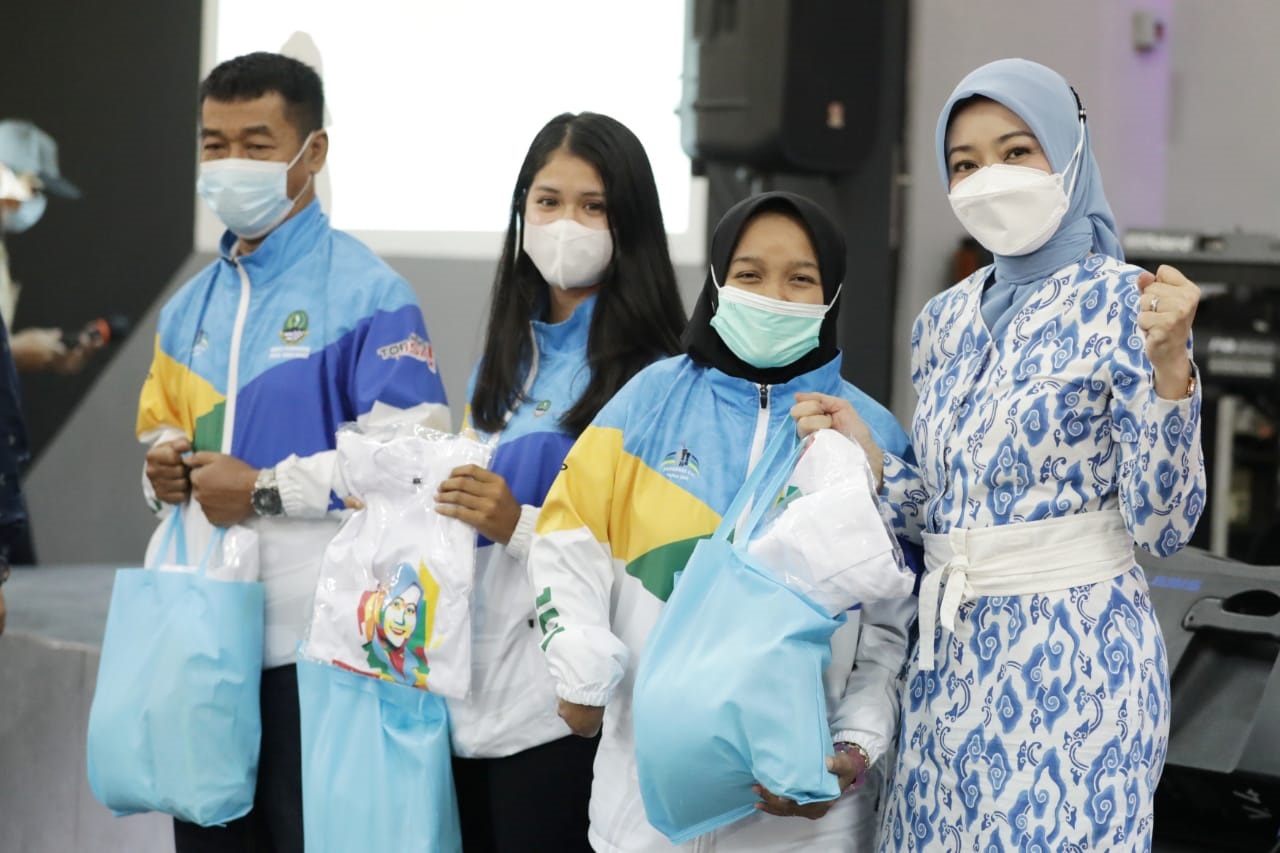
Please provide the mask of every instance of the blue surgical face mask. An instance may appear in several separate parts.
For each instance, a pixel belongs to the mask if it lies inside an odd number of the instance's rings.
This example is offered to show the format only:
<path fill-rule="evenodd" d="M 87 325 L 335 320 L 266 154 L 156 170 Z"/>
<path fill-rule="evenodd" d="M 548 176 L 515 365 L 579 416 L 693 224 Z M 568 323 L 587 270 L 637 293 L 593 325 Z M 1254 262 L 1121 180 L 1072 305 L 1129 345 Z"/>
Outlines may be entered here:
<path fill-rule="evenodd" d="M 47 204 L 47 197 L 41 193 L 37 193 L 27 200 L 22 202 L 16 209 L 0 213 L 0 222 L 4 232 L 16 234 L 26 231 L 36 224 L 44 214 Z"/>
<path fill-rule="evenodd" d="M 773 299 L 732 286 L 719 286 L 712 267 L 712 281 L 717 286 L 718 306 L 710 324 L 731 351 L 744 362 L 758 368 L 774 368 L 792 364 L 819 346 L 821 326 L 831 305 L 799 303 Z M 839 297 L 839 287 L 831 303 Z"/>
<path fill-rule="evenodd" d="M 297 155 L 289 163 L 238 158 L 228 158 L 201 162 L 196 190 L 227 228 L 242 239 L 255 240 L 266 236 L 287 218 L 297 199 L 288 197 L 287 174 L 308 148 L 314 132 L 306 137 Z M 305 184 L 299 195 L 307 189 Z M 312 180 L 308 174 L 307 185 Z"/>

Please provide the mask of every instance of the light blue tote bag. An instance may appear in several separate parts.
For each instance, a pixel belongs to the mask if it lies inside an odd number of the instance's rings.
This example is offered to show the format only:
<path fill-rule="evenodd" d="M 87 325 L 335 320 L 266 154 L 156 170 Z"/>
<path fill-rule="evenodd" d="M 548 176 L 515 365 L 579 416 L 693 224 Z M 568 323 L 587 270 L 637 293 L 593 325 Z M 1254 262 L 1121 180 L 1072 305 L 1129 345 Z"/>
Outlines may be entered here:
<path fill-rule="evenodd" d="M 822 675 L 830 660 L 830 638 L 846 617 L 833 618 L 752 562 L 745 546 L 785 484 L 801 452 L 794 432 L 785 425 L 767 448 L 712 537 L 698 543 L 646 643 L 639 665 L 633 696 L 635 749 L 641 791 L 648 821 L 674 843 L 682 843 L 753 813 L 758 798 L 750 788 L 757 782 L 775 794 L 806 803 L 839 797 L 838 778 L 826 769 L 825 758 L 833 753 Z M 752 511 L 735 534 L 734 525 L 749 505 Z"/>
<path fill-rule="evenodd" d="M 300 657 L 297 664 L 301 718 L 304 829 L 306 853 L 349 853 L 361 850 L 394 850 L 405 853 L 460 853 L 461 837 L 451 765 L 450 735 L 446 702 L 437 694 Z"/>
<path fill-rule="evenodd" d="M 253 803 L 260 742 L 260 689 L 264 624 L 264 597 L 261 583 L 218 580 L 205 576 L 210 554 L 222 544 L 222 533 L 218 530 L 200 564 L 191 572 L 145 569 L 118 569 L 109 607 L 87 738 L 88 781 L 95 797 L 117 815 L 159 811 L 204 826 L 223 824 L 248 813 Z M 159 551 L 161 563 L 171 553 L 175 564 L 189 566 L 182 508 L 175 508 L 167 522 Z"/>

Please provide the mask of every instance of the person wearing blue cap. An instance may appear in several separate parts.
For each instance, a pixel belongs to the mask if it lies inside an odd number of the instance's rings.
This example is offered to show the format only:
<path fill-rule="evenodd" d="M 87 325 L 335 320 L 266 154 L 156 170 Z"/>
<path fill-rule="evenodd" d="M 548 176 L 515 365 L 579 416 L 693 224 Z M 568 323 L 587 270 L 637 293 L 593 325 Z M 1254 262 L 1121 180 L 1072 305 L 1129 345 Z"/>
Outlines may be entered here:
<path fill-rule="evenodd" d="M 6 243 L 9 236 L 23 233 L 35 225 L 45 213 L 49 195 L 77 199 L 81 194 L 77 187 L 61 175 L 58 163 L 57 144 L 49 135 L 30 121 L 19 119 L 0 119 L 0 315 L 10 336 L 10 348 L 17 371 L 24 373 L 47 371 L 73 374 L 83 368 L 92 352 L 102 346 L 102 342 L 83 335 L 72 347 L 65 344 L 63 330 L 55 328 L 27 328 L 14 333 L 13 327 L 19 288 L 10 276 Z"/>
<path fill-rule="evenodd" d="M 29 444 L 24 418 L 18 373 L 52 369 L 64 373 L 77 372 L 100 343 L 85 339 L 73 347 L 65 346 L 61 329 L 32 328 L 11 332 L 18 287 L 10 277 L 6 244 L 8 236 L 28 230 L 44 214 L 48 193 L 76 199 L 80 190 L 60 175 L 55 141 L 28 120 L 0 119 L 0 320 L 0 436 L 0 567 L 0 585 L 10 564 L 30 565 L 36 561 L 25 502 L 19 482 L 30 459 Z M 0 592 L 0 631 L 3 627 L 3 598 Z"/>
<path fill-rule="evenodd" d="M 994 262 L 931 300 L 914 324 L 911 373 L 918 396 L 912 431 L 918 466 L 885 454 L 887 499 L 899 527 L 924 539 L 926 570 L 920 586 L 918 654 L 907 669 L 898 758 L 882 821 L 880 850 L 1150 850 L 1153 832 L 1153 797 L 1163 767 L 1169 736 L 1170 682 L 1164 643 L 1134 546 L 1164 557 L 1186 546 L 1205 504 L 1204 474 L 1200 435 L 1201 397 L 1192 360 L 1191 331 L 1199 289 L 1175 269 L 1162 265 L 1155 275 L 1126 263 L 1090 143 L 1085 106 L 1061 74 L 1035 62 L 1008 58 L 980 67 L 961 82 L 943 107 L 937 127 L 938 165 L 954 211 L 966 230 L 994 255 Z M 829 423 L 856 432 L 856 415 L 816 400 L 799 413 L 811 429 Z"/>

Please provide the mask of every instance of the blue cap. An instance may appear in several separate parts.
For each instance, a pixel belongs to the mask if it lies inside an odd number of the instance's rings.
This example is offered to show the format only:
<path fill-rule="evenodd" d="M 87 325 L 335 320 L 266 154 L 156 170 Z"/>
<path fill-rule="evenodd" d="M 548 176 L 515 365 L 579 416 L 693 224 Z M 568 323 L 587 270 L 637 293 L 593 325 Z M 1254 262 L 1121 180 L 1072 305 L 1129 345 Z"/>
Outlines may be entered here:
<path fill-rule="evenodd" d="M 0 120 L 0 162 L 6 165 L 17 174 L 32 174 L 36 176 L 45 192 L 69 198 L 79 198 L 82 194 L 76 186 L 61 176 L 58 163 L 56 142 L 46 133 L 29 121 L 16 119 Z"/>

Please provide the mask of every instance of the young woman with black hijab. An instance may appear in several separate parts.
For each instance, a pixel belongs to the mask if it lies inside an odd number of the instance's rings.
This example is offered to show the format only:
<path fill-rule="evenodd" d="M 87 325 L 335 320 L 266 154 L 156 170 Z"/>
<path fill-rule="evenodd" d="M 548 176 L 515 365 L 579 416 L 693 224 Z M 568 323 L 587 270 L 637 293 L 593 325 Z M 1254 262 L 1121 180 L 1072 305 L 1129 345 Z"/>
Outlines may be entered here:
<path fill-rule="evenodd" d="M 720 221 L 712 241 L 709 275 L 684 338 L 687 354 L 655 363 L 641 372 L 602 409 L 571 450 L 543 506 L 529 562 L 548 663 L 560 698 L 560 714 L 578 735 L 592 736 L 603 726 L 590 803 L 590 841 L 597 851 L 670 851 L 673 846 L 645 821 L 633 753 L 631 692 L 640 651 L 696 542 L 712 533 L 772 435 L 795 426 L 788 414 L 799 393 L 820 392 L 845 398 L 857 409 L 878 444 L 909 453 L 905 434 L 886 410 L 841 377 L 835 323 L 845 266 L 845 245 L 835 225 L 813 202 L 789 193 L 767 193 L 739 203 Z M 832 639 L 832 663 L 826 674 L 828 712 L 837 753 L 829 768 L 851 792 L 835 801 L 801 806 L 761 790 L 758 813 L 697 840 L 700 850 L 865 849 L 874 836 L 876 783 L 855 784 L 870 764 L 876 773 L 894 732 L 897 674 L 904 661 L 910 604 L 894 604 L 854 614 Z"/>

